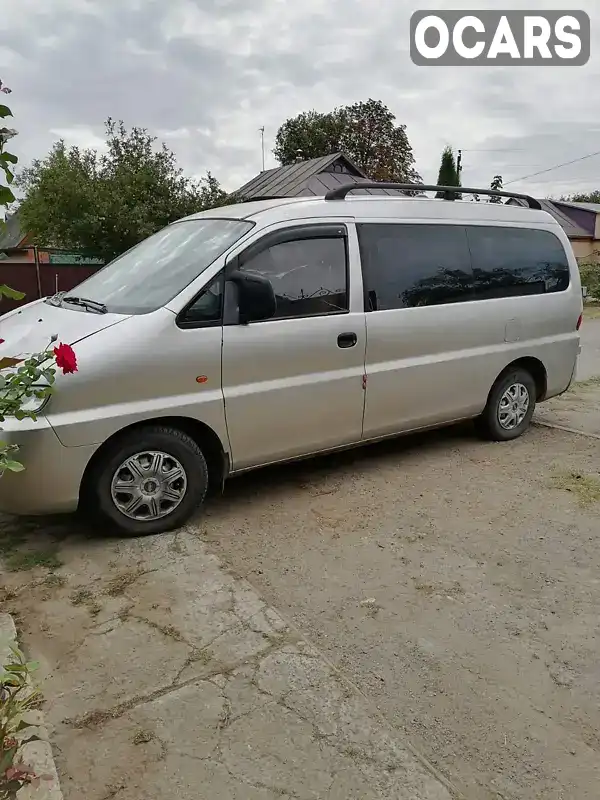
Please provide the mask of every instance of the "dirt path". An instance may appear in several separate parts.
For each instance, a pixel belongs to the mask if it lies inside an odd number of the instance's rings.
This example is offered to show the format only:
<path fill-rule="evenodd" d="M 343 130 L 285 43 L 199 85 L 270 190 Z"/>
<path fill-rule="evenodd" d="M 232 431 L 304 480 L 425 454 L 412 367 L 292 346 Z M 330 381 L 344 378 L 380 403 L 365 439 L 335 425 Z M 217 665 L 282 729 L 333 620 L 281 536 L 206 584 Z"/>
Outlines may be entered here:
<path fill-rule="evenodd" d="M 313 463 L 261 473 L 235 482 L 202 522 L 206 540 L 240 575 L 248 575 L 268 600 L 290 617 L 377 702 L 383 713 L 471 800 L 580 800 L 597 798 L 600 781 L 600 561 L 598 515 L 600 492 L 600 449 L 597 441 L 537 427 L 521 440 L 507 445 L 484 444 L 460 429 L 393 443 Z"/>

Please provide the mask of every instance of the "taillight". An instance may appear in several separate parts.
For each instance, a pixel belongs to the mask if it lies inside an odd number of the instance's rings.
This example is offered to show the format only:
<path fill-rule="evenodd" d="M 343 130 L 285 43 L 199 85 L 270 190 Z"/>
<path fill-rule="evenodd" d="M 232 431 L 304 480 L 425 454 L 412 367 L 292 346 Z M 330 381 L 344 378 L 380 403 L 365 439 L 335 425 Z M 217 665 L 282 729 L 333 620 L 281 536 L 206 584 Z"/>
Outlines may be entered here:
<path fill-rule="evenodd" d="M 583 321 L 583 314 L 582 312 L 579 316 L 576 327 L 576 330 L 579 331 Z"/>

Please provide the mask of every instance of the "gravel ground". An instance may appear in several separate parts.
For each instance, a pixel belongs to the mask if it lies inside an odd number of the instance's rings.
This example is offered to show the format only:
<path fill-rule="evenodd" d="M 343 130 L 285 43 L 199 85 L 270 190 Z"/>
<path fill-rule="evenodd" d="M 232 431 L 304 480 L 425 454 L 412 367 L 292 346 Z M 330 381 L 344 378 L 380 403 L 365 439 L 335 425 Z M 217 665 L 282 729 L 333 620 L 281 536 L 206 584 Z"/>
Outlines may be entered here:
<path fill-rule="evenodd" d="M 379 705 L 380 710 L 471 800 L 580 800 L 597 797 L 600 784 L 600 682 L 598 504 L 600 497 L 600 451 L 597 440 L 537 427 L 517 442 L 501 445 L 478 442 L 467 427 L 410 438 L 294 466 L 264 471 L 231 482 L 224 498 L 214 502 L 200 524 L 206 541 L 239 574 L 248 577 L 269 601 L 287 615 Z"/>

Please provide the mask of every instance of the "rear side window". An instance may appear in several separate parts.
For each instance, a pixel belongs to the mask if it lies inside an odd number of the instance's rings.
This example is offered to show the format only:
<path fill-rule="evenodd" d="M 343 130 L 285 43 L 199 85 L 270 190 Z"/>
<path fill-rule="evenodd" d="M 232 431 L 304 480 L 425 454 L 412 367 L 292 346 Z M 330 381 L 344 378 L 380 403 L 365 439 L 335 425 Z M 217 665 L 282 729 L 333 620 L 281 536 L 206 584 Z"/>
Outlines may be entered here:
<path fill-rule="evenodd" d="M 570 275 L 568 260 L 560 240 L 549 231 L 504 227 L 478 226 L 467 226 L 467 234 L 471 255 L 474 278 L 474 299 L 484 299 L 564 291 L 569 287 Z"/>
<path fill-rule="evenodd" d="M 419 224 L 361 224 L 357 225 L 366 297 L 366 309 L 371 310 L 383 310 L 461 302 L 472 299 L 473 279 L 470 263 L 470 256 L 464 226 Z"/>

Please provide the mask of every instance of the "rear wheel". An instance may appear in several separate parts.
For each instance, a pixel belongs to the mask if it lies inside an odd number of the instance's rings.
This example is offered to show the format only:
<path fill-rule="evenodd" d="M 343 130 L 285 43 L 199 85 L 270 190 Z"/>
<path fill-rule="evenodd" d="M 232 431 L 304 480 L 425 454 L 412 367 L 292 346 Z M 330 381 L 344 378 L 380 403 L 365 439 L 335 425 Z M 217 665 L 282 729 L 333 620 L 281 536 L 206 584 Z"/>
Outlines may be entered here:
<path fill-rule="evenodd" d="M 103 523 L 115 528 L 125 535 L 134 536 L 161 533 L 180 527 L 190 518 L 206 497 L 209 475 L 204 455 L 194 440 L 180 430 L 163 427 L 149 427 L 133 431 L 116 440 L 103 455 L 95 467 L 89 483 L 89 503 L 92 511 L 100 516 Z"/>
<path fill-rule="evenodd" d="M 515 368 L 505 373 L 498 378 L 491 391 L 484 411 L 477 421 L 478 431 L 486 438 L 496 441 L 506 441 L 514 439 L 523 434 L 529 427 L 535 408 L 537 393 L 535 381 L 529 372 L 522 368 Z"/>

